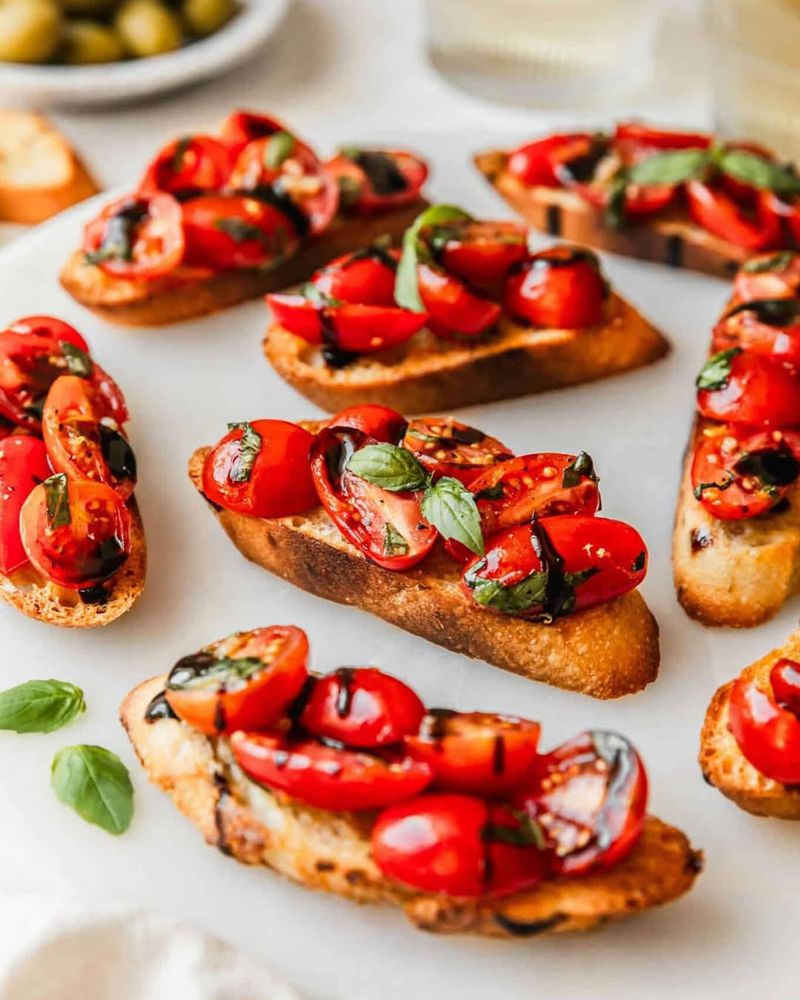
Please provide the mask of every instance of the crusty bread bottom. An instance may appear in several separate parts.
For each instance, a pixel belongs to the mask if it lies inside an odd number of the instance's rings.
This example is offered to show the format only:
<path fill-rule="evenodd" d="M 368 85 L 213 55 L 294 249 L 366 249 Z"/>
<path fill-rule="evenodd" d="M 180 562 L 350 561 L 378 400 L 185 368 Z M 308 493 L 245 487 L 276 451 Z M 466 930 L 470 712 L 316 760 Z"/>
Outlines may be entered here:
<path fill-rule="evenodd" d="M 121 720 L 151 781 L 170 794 L 179 810 L 199 828 L 207 842 L 243 863 L 266 866 L 307 887 L 332 892 L 358 902 L 387 902 L 401 907 L 413 924 L 428 931 L 470 933 L 496 937 L 514 937 L 582 930 L 671 901 L 689 890 L 702 867 L 702 854 L 692 849 L 684 834 L 653 817 L 647 819 L 642 838 L 628 858 L 610 870 L 579 878 L 554 880 L 498 900 L 458 900 L 408 890 L 384 878 L 371 857 L 369 835 L 372 820 L 370 814 L 332 813 L 315 809 L 250 782 L 233 763 L 225 739 L 212 740 L 170 718 L 149 723 L 143 718 L 148 703 L 165 685 L 162 676 L 143 683 L 127 696 L 121 707 Z"/>

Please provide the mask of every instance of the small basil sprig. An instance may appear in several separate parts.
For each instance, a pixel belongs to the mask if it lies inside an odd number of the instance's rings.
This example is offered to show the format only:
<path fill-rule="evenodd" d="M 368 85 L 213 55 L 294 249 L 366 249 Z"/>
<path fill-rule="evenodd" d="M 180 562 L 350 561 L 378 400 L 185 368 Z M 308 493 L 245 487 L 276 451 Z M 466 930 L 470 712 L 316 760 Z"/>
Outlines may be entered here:
<path fill-rule="evenodd" d="M 417 264 L 431 260 L 430 250 L 420 237 L 422 230 L 428 227 L 451 222 L 471 222 L 471 216 L 455 206 L 441 204 L 432 206 L 420 214 L 410 228 L 406 230 L 403 238 L 401 259 L 398 265 L 395 284 L 395 300 L 398 305 L 413 312 L 425 312 L 419 292 L 417 272 Z"/>
<path fill-rule="evenodd" d="M 63 355 L 66 362 L 69 373 L 72 375 L 84 378 L 88 378 L 92 375 L 93 369 L 93 364 L 88 354 L 76 345 L 68 341 L 60 341 L 60 347 Z"/>
<path fill-rule="evenodd" d="M 701 370 L 696 380 L 697 388 L 703 390 L 717 390 L 724 387 L 730 377 L 732 361 L 737 356 L 742 353 L 742 348 L 734 347 L 718 353 L 710 357 Z"/>
<path fill-rule="evenodd" d="M 9 730 L 19 733 L 48 733 L 63 727 L 86 710 L 83 691 L 72 683 L 51 679 L 47 680 L 30 680 L 0 693 L 0 730 Z"/>
<path fill-rule="evenodd" d="M 118 835 L 126 831 L 133 816 L 133 789 L 127 768 L 115 754 L 100 746 L 80 744 L 63 748 L 54 757 L 51 768 L 51 782 L 58 799 L 70 807 L 87 822 L 97 825 L 111 834 Z"/>
<path fill-rule="evenodd" d="M 230 481 L 235 482 L 248 482 L 257 457 L 262 445 L 262 439 L 249 422 L 228 423 L 229 431 L 241 429 L 242 433 L 240 440 L 240 452 L 238 457 L 232 465 L 230 472 Z"/>

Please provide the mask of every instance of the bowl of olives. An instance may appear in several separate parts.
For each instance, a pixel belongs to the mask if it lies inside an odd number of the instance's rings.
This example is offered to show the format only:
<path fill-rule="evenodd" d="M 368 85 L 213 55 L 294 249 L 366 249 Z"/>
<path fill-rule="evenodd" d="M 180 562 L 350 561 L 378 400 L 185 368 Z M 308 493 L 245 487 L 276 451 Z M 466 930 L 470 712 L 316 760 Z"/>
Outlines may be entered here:
<path fill-rule="evenodd" d="M 137 100 L 214 77 L 248 59 L 273 34 L 283 17 L 290 0 L 0 0 L 0 94 L 45 105 L 96 106 Z"/>

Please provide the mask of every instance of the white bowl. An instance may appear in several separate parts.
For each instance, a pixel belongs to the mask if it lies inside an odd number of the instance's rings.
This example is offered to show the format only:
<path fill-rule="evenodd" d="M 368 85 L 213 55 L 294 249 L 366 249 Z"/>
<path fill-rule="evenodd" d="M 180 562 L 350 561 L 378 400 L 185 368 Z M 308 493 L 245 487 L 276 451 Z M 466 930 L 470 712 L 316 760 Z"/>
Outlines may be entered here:
<path fill-rule="evenodd" d="M 289 5 L 289 0 L 247 0 L 238 14 L 225 26 L 210 37 L 192 43 L 172 53 L 135 60 L 91 66 L 47 66 L 0 63 L 0 92 L 5 100 L 20 100 L 39 105 L 81 107 L 100 106 L 135 100 L 182 87 L 219 75 L 239 64 L 255 53 L 277 29 Z"/>

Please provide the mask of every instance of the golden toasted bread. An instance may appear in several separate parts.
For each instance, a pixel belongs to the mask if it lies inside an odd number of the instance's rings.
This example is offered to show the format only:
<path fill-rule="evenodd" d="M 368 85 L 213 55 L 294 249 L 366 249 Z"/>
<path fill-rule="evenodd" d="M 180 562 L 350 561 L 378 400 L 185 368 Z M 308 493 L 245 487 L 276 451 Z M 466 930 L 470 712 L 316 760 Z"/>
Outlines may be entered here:
<path fill-rule="evenodd" d="M 615 294 L 608 303 L 605 323 L 587 330 L 542 330 L 519 325 L 505 315 L 497 334 L 477 344 L 448 343 L 424 330 L 399 347 L 360 356 L 345 368 L 332 368 L 323 362 L 319 349 L 280 327 L 272 326 L 264 342 L 264 352 L 276 371 L 300 393 L 330 413 L 355 404 L 380 403 L 409 414 L 453 409 L 596 380 L 646 365 L 663 356 L 670 349 L 667 341 L 635 308 Z"/>
<path fill-rule="evenodd" d="M 692 849 L 684 834 L 653 817 L 648 818 L 641 839 L 628 858 L 610 870 L 591 875 L 544 882 L 532 889 L 494 900 L 460 900 L 412 891 L 388 880 L 377 868 L 370 851 L 371 814 L 334 813 L 309 807 L 281 793 L 272 792 L 247 779 L 233 761 L 226 739 L 211 740 L 170 717 L 147 723 L 144 716 L 150 700 L 164 688 L 164 676 L 144 682 L 128 695 L 121 707 L 121 719 L 151 782 L 170 794 L 179 810 L 199 828 L 206 841 L 242 863 L 267 867 L 307 887 L 332 892 L 358 902 L 386 902 L 401 907 L 413 924 L 423 929 L 443 933 L 470 933 L 496 937 L 514 937 L 582 930 L 671 901 L 689 890 L 702 867 L 702 854 Z"/>
<path fill-rule="evenodd" d="M 764 776 L 745 758 L 729 728 L 729 706 L 733 681 L 717 689 L 707 711 L 701 735 L 699 760 L 705 779 L 744 810 L 755 815 L 789 819 L 800 819 L 800 791 L 795 787 L 788 787 Z M 800 630 L 789 638 L 783 647 L 774 650 L 742 672 L 742 677 L 763 681 L 769 688 L 769 674 L 776 661 L 783 657 L 800 660 Z"/>
<path fill-rule="evenodd" d="M 390 572 L 373 564 L 345 539 L 321 507 L 306 514 L 269 520 L 233 513 L 208 502 L 224 530 L 245 557 L 304 590 L 337 603 L 353 605 L 441 646 L 536 680 L 606 700 L 639 691 L 656 678 L 659 664 L 658 626 L 639 591 L 629 592 L 607 603 L 560 618 L 550 626 L 477 608 L 463 592 L 451 559 L 438 548 L 419 565 L 405 572 Z M 190 459 L 189 476 L 202 495 L 202 467 L 209 448 L 200 448 Z M 321 425 L 304 423 L 312 431 Z"/>

